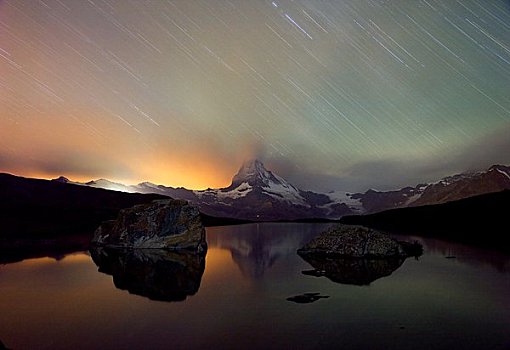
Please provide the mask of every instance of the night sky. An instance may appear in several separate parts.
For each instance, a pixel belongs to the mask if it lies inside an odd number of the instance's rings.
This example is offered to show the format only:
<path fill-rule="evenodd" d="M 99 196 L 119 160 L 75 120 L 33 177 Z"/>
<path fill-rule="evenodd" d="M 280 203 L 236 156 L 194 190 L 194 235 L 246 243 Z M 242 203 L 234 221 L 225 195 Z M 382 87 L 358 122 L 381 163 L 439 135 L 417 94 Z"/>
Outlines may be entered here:
<path fill-rule="evenodd" d="M 50 178 L 61 174 L 80 181 L 102 177 L 129 183 L 146 181 L 191 188 L 227 186 L 243 159 L 258 157 L 272 169 L 304 189 L 331 190 L 389 189 L 433 180 L 457 172 L 485 167 L 495 163 L 510 164 L 510 2 L 501 0 L 289 0 L 275 1 L 249 0 L 213 1 L 45 0 L 0 0 L 0 170 L 20 175 Z"/>

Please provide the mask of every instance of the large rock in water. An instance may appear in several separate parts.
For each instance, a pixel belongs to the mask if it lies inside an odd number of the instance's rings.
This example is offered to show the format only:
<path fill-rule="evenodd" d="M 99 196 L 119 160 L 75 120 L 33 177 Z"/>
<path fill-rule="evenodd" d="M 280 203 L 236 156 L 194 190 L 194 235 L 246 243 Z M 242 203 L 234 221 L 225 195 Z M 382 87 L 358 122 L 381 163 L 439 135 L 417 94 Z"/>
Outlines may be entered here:
<path fill-rule="evenodd" d="M 104 223 L 96 230 L 92 241 L 94 245 L 116 248 L 144 248 L 173 249 L 178 250 L 182 249 L 199 252 L 204 252 L 207 248 L 205 237 L 205 230 L 201 222 L 199 209 L 185 201 L 169 199 L 167 200 L 156 200 L 151 203 L 138 205 L 131 208 L 121 210 L 118 217 L 115 221 L 108 221 Z"/>
<path fill-rule="evenodd" d="M 399 242 L 380 232 L 360 226 L 339 225 L 330 229 L 314 239 L 297 251 L 301 255 L 308 255 L 312 254 L 317 255 L 336 256 L 356 258 L 387 258 L 406 257 L 415 255 L 422 248 L 417 244 L 411 244 L 403 242 Z"/>

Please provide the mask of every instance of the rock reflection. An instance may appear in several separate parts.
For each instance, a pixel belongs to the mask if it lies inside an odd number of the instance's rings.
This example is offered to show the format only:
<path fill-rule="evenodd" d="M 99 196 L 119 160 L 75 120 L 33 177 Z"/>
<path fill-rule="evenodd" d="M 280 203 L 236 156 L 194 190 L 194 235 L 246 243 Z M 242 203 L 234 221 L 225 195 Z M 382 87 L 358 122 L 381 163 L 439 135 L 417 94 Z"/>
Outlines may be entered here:
<path fill-rule="evenodd" d="M 179 252 L 156 249 L 143 249 L 123 250 L 94 247 L 90 251 L 93 260 L 98 267 L 100 272 L 111 275 L 115 286 L 132 294 L 141 295 L 153 300 L 166 301 L 183 301 L 189 296 L 194 295 L 199 290 L 201 279 L 205 269 L 205 256 L 188 252 Z"/>
<path fill-rule="evenodd" d="M 343 284 L 358 285 L 368 285 L 377 279 L 391 275 L 397 269 L 402 265 L 405 259 L 392 258 L 394 259 L 373 259 L 351 258 L 336 258 L 306 255 L 308 256 L 300 256 L 313 267 L 313 270 L 302 271 L 303 274 L 318 277 L 324 276 L 334 282 Z"/>

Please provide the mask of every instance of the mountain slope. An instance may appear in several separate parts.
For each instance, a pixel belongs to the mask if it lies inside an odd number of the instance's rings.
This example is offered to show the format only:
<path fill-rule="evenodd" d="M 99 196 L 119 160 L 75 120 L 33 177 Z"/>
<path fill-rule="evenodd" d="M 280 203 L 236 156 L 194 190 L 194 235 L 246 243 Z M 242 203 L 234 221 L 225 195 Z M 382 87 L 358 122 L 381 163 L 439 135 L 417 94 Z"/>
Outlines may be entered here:
<path fill-rule="evenodd" d="M 510 167 L 499 165 L 494 165 L 485 171 L 473 173 L 468 173 L 447 177 L 436 183 L 426 187 L 420 197 L 409 204 L 412 206 L 417 206 L 431 204 L 438 204 L 487 193 L 498 192 L 506 189 L 510 189 Z"/>

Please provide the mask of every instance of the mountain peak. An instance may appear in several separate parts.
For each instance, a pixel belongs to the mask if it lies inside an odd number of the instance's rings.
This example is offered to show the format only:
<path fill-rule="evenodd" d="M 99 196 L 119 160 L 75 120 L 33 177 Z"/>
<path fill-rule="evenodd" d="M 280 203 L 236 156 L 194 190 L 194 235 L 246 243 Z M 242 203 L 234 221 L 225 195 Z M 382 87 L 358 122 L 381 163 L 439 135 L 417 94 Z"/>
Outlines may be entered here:
<path fill-rule="evenodd" d="M 240 173 L 244 173 L 248 175 L 253 174 L 263 174 L 268 172 L 263 163 L 257 159 L 251 159 L 244 162 L 238 172 L 238 174 Z"/>
<path fill-rule="evenodd" d="M 243 183 L 247 183 L 253 186 L 262 186 L 267 185 L 269 181 L 273 180 L 277 180 L 271 172 L 267 170 L 262 162 L 257 159 L 251 159 L 244 162 L 240 168 L 237 173 L 233 178 L 231 188 L 235 188 Z"/>
<path fill-rule="evenodd" d="M 70 181 L 69 179 L 64 176 L 61 176 L 57 178 L 52 180 L 52 181 L 62 183 L 69 183 Z"/>

